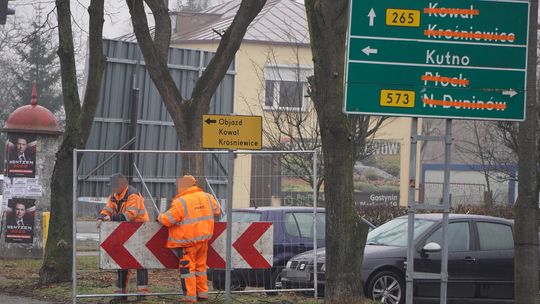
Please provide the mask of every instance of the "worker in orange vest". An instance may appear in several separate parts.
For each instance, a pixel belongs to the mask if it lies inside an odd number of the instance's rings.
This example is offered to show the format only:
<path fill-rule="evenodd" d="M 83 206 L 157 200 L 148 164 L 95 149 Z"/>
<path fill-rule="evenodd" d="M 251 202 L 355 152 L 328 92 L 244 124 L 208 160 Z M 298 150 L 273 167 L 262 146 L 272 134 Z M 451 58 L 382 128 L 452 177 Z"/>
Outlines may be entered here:
<path fill-rule="evenodd" d="M 116 221 L 139 222 L 145 222 L 149 221 L 149 216 L 144 204 L 144 199 L 139 191 L 135 188 L 128 184 L 127 178 L 122 173 L 115 173 L 110 178 L 110 184 L 113 193 L 109 197 L 106 205 L 101 211 L 97 219 L 97 225 L 99 228 L 101 221 Z M 137 269 L 137 293 L 141 294 L 148 293 L 148 273 L 146 269 Z M 129 269 L 120 269 L 118 273 L 117 288 L 116 293 L 127 293 L 127 289 L 129 278 Z M 127 300 L 127 296 L 123 296 L 119 300 Z"/>
<path fill-rule="evenodd" d="M 169 236 L 165 247 L 178 249 L 181 284 L 184 293 L 181 299 L 182 302 L 193 302 L 208 300 L 207 269 L 207 263 L 208 241 L 212 238 L 214 227 L 214 217 L 220 216 L 220 208 L 215 198 L 198 187 L 195 178 L 189 174 L 178 179 L 178 193 L 173 200 L 170 209 L 158 216 L 158 221 L 168 228 Z"/>

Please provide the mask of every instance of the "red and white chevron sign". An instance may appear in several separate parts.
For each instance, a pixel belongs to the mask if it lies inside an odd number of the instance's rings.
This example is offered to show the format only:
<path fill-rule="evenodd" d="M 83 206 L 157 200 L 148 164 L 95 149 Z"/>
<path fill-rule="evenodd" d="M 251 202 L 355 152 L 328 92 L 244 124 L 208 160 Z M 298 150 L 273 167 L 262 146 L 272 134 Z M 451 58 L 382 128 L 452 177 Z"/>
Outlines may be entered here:
<path fill-rule="evenodd" d="M 148 269 L 171 268 L 175 269 L 178 268 L 178 259 L 174 252 L 164 246 L 168 237 L 168 232 L 167 228 L 158 223 L 152 222 L 102 222 L 100 230 L 100 267 L 103 269 L 139 269 L 144 268 Z"/>
<path fill-rule="evenodd" d="M 168 236 L 167 228 L 155 222 L 136 223 L 128 222 L 102 222 L 100 232 L 100 269 L 161 269 L 165 268 L 174 269 L 178 268 L 178 259 L 173 250 L 164 247 Z M 273 260 L 273 234 L 272 223 L 264 222 L 254 223 L 233 223 L 232 234 L 232 268 L 270 268 Z M 226 223 L 215 222 L 214 236 L 210 242 L 207 264 L 210 268 L 225 268 L 226 236 Z"/>
<path fill-rule="evenodd" d="M 232 268 L 271 268 L 273 263 L 273 231 L 271 222 L 258 222 L 248 223 L 234 222 L 232 228 Z M 222 222 L 216 222 L 214 228 L 214 234 L 209 247 L 207 264 L 209 268 L 225 268 L 226 246 L 226 223 Z"/>

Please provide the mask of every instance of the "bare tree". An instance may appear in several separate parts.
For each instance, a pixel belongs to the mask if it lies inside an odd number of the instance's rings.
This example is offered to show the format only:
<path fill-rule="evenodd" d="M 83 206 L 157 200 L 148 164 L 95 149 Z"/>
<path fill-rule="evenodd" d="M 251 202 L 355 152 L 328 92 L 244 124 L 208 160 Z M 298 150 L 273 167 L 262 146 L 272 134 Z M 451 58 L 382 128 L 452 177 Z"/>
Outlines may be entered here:
<path fill-rule="evenodd" d="M 60 60 L 62 89 L 66 118 L 66 127 L 62 142 L 56 155 L 57 159 L 54 168 L 51 184 L 51 217 L 48 236 L 43 264 L 40 270 L 40 282 L 44 284 L 71 281 L 72 259 L 72 250 L 74 245 L 72 241 L 72 212 L 73 208 L 72 195 L 72 187 L 65 187 L 72 184 L 73 176 L 73 149 L 78 148 L 84 148 L 90 132 L 97 106 L 99 102 L 101 84 L 105 64 L 105 60 L 102 49 L 102 41 L 104 0 L 92 0 L 88 9 L 90 18 L 88 43 L 89 47 L 89 61 L 87 79 L 84 100 L 82 104 L 79 97 L 72 26 L 72 19 L 70 1 L 56 0 L 56 6 L 59 42 L 58 55 Z"/>
<path fill-rule="evenodd" d="M 255 110 L 249 106 L 254 103 L 244 99 L 253 114 L 263 112 L 263 118 L 266 127 L 262 131 L 267 146 L 272 149 L 284 151 L 293 150 L 315 151 L 322 149 L 321 134 L 316 111 L 311 101 L 310 90 L 307 85 L 307 78 L 313 74 L 312 68 L 302 64 L 301 52 L 302 44 L 298 41 L 293 33 L 285 32 L 282 36 L 290 38 L 291 57 L 287 62 L 279 61 L 274 48 L 268 46 L 264 65 L 254 62 L 252 64 L 257 73 L 260 86 L 255 104 L 259 106 Z M 369 145 L 375 134 L 387 119 L 387 117 L 373 117 L 361 115 L 350 115 L 349 119 L 351 124 L 354 160 L 359 161 L 370 155 Z M 280 163 L 283 170 L 304 181 L 308 186 L 313 186 L 313 163 L 311 154 L 289 154 L 281 156 Z M 317 196 L 324 181 L 324 172 L 323 159 L 319 156 L 317 166 L 316 192 Z"/>
<path fill-rule="evenodd" d="M 190 97 L 182 96 L 175 83 L 167 67 L 168 49 L 171 37 L 171 22 L 167 7 L 162 0 L 146 0 L 142 1 L 126 0 L 130 13 L 135 35 L 146 63 L 148 72 L 162 99 L 175 125 L 178 137 L 184 150 L 197 150 L 201 149 L 202 121 L 202 115 L 208 113 L 212 96 L 231 64 L 249 25 L 265 5 L 266 0 L 243 0 L 235 17 L 231 24 L 222 36 L 216 53 L 197 82 Z M 184 168 L 188 168 L 194 176 L 202 176 L 204 172 L 202 154 L 187 156 L 183 161 Z M 149 7 L 153 14 L 155 22 L 154 38 L 151 35 L 145 14 L 144 2 Z"/>
<path fill-rule="evenodd" d="M 357 214 L 354 203 L 353 164 L 354 166 L 352 131 L 351 123 L 343 111 L 343 92 L 347 17 L 349 0 L 305 0 L 314 68 L 314 75 L 310 80 L 311 95 L 318 118 L 322 144 L 323 160 L 327 169 L 324 173 L 326 205 L 326 253 L 327 261 L 325 293 L 326 303 L 361 303 L 363 293 L 361 281 L 361 267 L 368 228 Z"/>
<path fill-rule="evenodd" d="M 493 202 L 494 195 L 492 182 L 502 182 L 510 180 L 515 180 L 515 164 L 517 160 L 517 154 L 505 144 L 507 140 L 500 136 L 503 132 L 497 128 L 500 122 L 480 121 L 464 121 L 459 124 L 461 130 L 461 134 L 455 141 L 455 148 L 458 156 L 467 164 L 479 164 L 480 166 L 471 166 L 471 170 L 477 171 L 482 173 L 486 187 L 485 203 L 489 205 Z"/>

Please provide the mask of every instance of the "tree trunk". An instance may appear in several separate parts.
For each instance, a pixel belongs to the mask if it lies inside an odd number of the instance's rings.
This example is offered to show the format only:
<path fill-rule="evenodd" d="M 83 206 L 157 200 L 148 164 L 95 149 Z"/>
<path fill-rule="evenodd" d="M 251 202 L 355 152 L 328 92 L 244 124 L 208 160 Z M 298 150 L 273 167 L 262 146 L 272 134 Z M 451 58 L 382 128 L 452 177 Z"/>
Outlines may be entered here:
<path fill-rule="evenodd" d="M 189 115 L 184 115 L 184 121 L 183 119 L 184 126 L 181 128 L 183 132 L 177 132 L 182 150 L 191 151 L 196 151 L 201 150 L 202 132 L 202 112 L 201 114 Z M 204 154 L 188 154 L 183 156 L 182 162 L 183 174 L 188 174 L 196 176 L 200 185 L 205 184 L 204 179 L 200 180 L 204 175 Z"/>
<path fill-rule="evenodd" d="M 40 282 L 44 284 L 70 281 L 72 272 L 72 213 L 73 209 L 72 198 L 72 181 L 72 161 L 73 150 L 76 146 L 72 139 L 72 137 L 68 135 L 63 141 L 58 152 L 51 183 L 51 217 L 47 242 L 44 260 L 40 273 Z"/>
<path fill-rule="evenodd" d="M 171 33 L 171 22 L 165 6 L 162 0 L 144 0 L 153 13 L 156 25 L 154 32 L 156 36 L 152 39 L 146 18 L 143 1 L 136 1 L 126 0 L 131 16 L 134 32 L 145 60 L 148 72 L 162 99 L 174 123 L 182 150 L 201 150 L 202 132 L 202 115 L 208 113 L 211 99 L 233 60 L 247 30 L 248 26 L 266 4 L 266 0 L 243 0 L 234 19 L 223 35 L 215 55 L 211 60 L 196 83 L 190 99 L 184 98 L 178 89 L 167 67 L 167 56 Z M 204 176 L 204 155 L 185 155 L 183 159 L 183 174 L 191 174 L 199 177 Z"/>
<path fill-rule="evenodd" d="M 360 272 L 368 228 L 361 220 L 355 208 L 353 195 L 354 187 L 352 175 L 354 163 L 350 123 L 343 111 L 343 80 L 348 4 L 348 0 L 305 0 L 314 65 L 314 76 L 310 81 L 313 101 L 318 115 L 321 134 L 324 167 L 332 169 L 324 171 L 326 212 L 326 233 L 327 237 L 326 244 L 326 282 L 325 289 L 326 303 L 359 303 L 363 294 Z"/>
<path fill-rule="evenodd" d="M 525 121 L 519 124 L 518 143 L 518 170 L 519 174 L 518 197 L 514 210 L 515 223 L 514 228 L 515 245 L 514 268 L 514 278 L 515 304 L 522 304 L 539 303 L 539 251 L 538 206 L 537 170 L 532 169 L 538 166 L 536 157 L 537 153 L 537 113 L 536 78 L 537 56 L 537 32 L 538 0 L 530 0 L 529 41 L 527 72 L 528 76 L 527 83 L 526 117 Z"/>
<path fill-rule="evenodd" d="M 58 152 L 51 183 L 51 216 L 48 236 L 43 265 L 40 271 L 40 283 L 45 284 L 70 281 L 72 268 L 72 249 L 74 245 L 72 241 L 72 220 L 73 202 L 72 198 L 73 160 L 73 148 L 85 148 L 99 99 L 101 84 L 105 62 L 102 50 L 102 37 L 104 5 L 104 0 L 92 0 L 88 10 L 90 15 L 89 26 L 89 65 L 85 96 L 83 106 L 81 107 L 78 90 L 71 21 L 70 1 L 56 0 L 59 41 L 58 55 L 60 59 L 63 98 L 66 115 L 66 128 L 63 140 Z"/>

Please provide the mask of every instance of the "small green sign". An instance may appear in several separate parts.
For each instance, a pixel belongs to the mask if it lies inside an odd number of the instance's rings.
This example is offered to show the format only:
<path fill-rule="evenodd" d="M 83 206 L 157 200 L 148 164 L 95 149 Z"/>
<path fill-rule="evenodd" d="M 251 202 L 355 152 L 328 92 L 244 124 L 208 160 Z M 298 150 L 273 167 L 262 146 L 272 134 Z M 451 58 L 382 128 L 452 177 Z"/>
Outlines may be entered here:
<path fill-rule="evenodd" d="M 349 26 L 345 97 L 345 112 L 356 114 L 445 118 L 503 120 L 523 120 L 525 116 L 525 98 L 529 3 L 525 1 L 457 0 L 432 1 L 368 0 L 352 0 Z"/>

